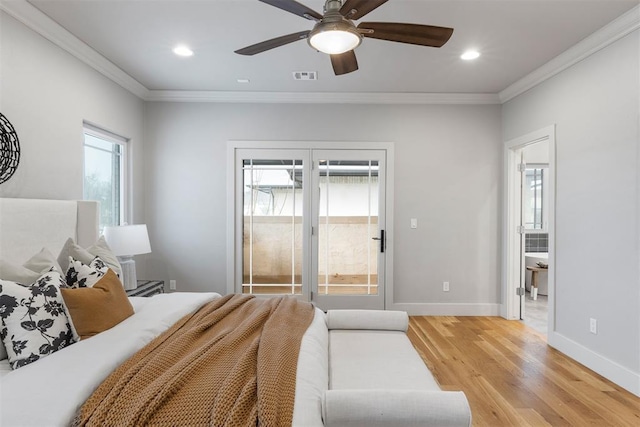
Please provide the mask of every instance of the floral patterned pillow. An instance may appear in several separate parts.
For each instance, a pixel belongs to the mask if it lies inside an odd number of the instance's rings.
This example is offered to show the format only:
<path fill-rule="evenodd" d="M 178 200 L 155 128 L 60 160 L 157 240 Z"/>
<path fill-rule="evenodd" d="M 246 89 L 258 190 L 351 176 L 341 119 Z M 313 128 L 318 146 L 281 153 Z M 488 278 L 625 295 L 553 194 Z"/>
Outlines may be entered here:
<path fill-rule="evenodd" d="M 66 286 L 61 274 L 53 269 L 43 274 L 35 283 L 28 286 L 24 286 L 15 282 L 0 280 L 0 319 L 1 323 L 0 336 L 6 348 L 11 368 L 16 369 L 38 360 L 74 343 L 75 339 L 72 330 L 60 288 Z"/>
<path fill-rule="evenodd" d="M 69 256 L 69 267 L 66 274 L 66 283 L 69 288 L 80 288 L 93 287 L 106 273 L 109 268 L 107 264 L 103 262 L 101 258 L 97 256 L 91 261 L 89 265 L 85 264 L 81 261 L 77 260 L 71 256 Z"/>

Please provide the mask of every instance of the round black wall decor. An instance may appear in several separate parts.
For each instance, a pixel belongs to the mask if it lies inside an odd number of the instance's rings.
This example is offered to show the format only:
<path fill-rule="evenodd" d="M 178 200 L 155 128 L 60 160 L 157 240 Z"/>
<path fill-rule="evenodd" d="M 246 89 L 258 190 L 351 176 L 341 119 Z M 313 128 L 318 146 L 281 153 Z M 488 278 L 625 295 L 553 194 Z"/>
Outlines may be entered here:
<path fill-rule="evenodd" d="M 20 157 L 20 148 L 17 133 L 7 118 L 0 112 L 0 184 L 1 184 L 9 180 L 15 172 L 18 166 Z"/>

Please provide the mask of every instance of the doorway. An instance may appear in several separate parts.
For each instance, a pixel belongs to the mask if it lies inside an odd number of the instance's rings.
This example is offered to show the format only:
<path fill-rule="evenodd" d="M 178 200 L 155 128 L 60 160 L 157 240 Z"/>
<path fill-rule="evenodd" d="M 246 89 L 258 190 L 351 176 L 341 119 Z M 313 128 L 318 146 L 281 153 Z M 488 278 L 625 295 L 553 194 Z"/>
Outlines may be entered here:
<path fill-rule="evenodd" d="M 272 149 L 235 147 L 234 152 L 234 263 L 233 292 L 265 296 L 291 295 L 302 300 L 313 302 L 322 309 L 343 308 L 384 309 L 387 257 L 386 236 L 388 232 L 386 225 L 387 200 L 386 195 L 386 151 L 382 149 Z"/>
<path fill-rule="evenodd" d="M 522 176 L 522 224 L 524 232 L 524 298 L 521 299 L 520 320 L 528 326 L 545 335 L 547 334 L 548 314 L 548 272 L 549 260 L 548 256 L 549 246 L 548 232 L 549 216 L 549 189 L 548 140 L 528 145 L 521 150 L 524 172 Z"/>
<path fill-rule="evenodd" d="M 505 199 L 506 211 L 504 252 L 505 266 L 503 277 L 503 317 L 514 320 L 521 320 L 533 328 L 548 336 L 554 329 L 555 315 L 554 311 L 555 271 L 554 243 L 555 157 L 555 127 L 551 126 L 507 142 L 505 146 Z"/>

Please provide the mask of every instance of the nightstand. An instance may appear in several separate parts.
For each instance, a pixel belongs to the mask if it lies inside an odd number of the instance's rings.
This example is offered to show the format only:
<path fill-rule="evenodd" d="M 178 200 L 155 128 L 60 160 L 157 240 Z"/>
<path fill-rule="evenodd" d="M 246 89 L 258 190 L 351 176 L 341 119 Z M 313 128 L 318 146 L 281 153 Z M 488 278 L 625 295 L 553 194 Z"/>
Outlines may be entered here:
<path fill-rule="evenodd" d="M 145 297 L 149 297 L 160 293 L 164 293 L 164 280 L 154 280 L 150 281 L 142 280 L 138 280 L 136 289 L 126 291 L 127 296 Z"/>

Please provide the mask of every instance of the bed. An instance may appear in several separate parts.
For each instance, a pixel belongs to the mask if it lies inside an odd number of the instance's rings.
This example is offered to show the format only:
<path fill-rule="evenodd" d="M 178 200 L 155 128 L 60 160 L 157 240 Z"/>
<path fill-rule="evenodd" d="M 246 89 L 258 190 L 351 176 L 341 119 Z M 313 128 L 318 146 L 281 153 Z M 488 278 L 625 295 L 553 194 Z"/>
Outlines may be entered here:
<path fill-rule="evenodd" d="M 406 337 L 407 317 L 405 313 L 339 311 L 326 314 L 318 309 L 313 309 L 312 319 L 301 340 L 295 375 L 295 393 L 292 420 L 293 426 L 364 425 L 435 425 L 468 426 L 471 422 L 470 410 L 463 392 L 442 392 Z M 129 299 L 135 313 L 115 326 L 88 339 L 83 340 L 18 369 L 12 371 L 6 359 L 0 361 L 0 426 L 37 426 L 70 425 L 81 406 L 110 374 L 186 314 L 222 297 L 215 293 L 169 293 L 147 298 L 133 297 Z M 0 199 L 0 259 L 20 263 L 44 246 L 57 253 L 70 236 L 83 246 L 88 246 L 97 240 L 98 207 L 96 202 L 16 199 Z M 397 365 L 387 363 L 395 358 Z"/>

